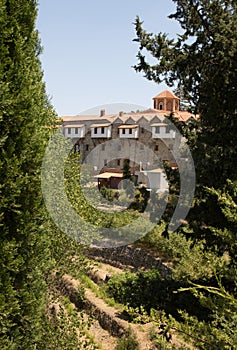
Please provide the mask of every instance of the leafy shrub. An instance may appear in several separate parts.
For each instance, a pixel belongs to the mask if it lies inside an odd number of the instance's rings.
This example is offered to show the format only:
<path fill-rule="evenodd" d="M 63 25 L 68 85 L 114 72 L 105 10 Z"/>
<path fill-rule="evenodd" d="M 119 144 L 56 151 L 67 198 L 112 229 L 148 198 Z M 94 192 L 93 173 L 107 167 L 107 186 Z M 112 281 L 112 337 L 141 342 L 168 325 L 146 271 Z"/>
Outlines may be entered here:
<path fill-rule="evenodd" d="M 202 279 L 206 281 L 213 277 L 215 271 L 219 271 L 223 269 L 223 265 L 225 264 L 224 257 L 219 257 L 209 249 L 205 249 L 205 242 L 199 241 L 194 243 L 194 242 L 191 238 L 187 239 L 185 234 L 175 232 L 170 234 L 168 240 L 164 235 L 166 228 L 165 222 L 161 222 L 160 224 L 155 226 L 154 229 L 147 233 L 140 241 L 144 245 L 154 250 L 167 261 L 171 261 L 173 266 L 173 277 L 180 281 L 197 280 Z M 188 231 L 188 227 L 182 230 L 184 231 Z"/>
<path fill-rule="evenodd" d="M 132 202 L 129 207 L 131 209 L 136 210 L 140 212 L 144 212 L 145 208 L 146 209 L 150 195 L 150 192 L 144 187 L 140 188 L 137 188 L 135 192 L 134 198 Z"/>
<path fill-rule="evenodd" d="M 107 285 L 108 293 L 117 301 L 133 308 L 137 308 L 148 313 L 153 309 L 165 310 L 165 312 L 179 318 L 178 309 L 182 309 L 197 316 L 201 319 L 206 319 L 208 314 L 207 309 L 201 306 L 197 298 L 189 291 L 181 293 L 175 293 L 179 288 L 188 286 L 188 284 L 171 279 L 165 279 L 161 278 L 159 272 L 156 270 L 150 270 L 148 271 L 140 271 L 136 273 L 127 272 L 124 274 L 114 275 L 109 281 Z"/>
<path fill-rule="evenodd" d="M 116 350 L 139 350 L 139 345 L 136 339 L 134 334 L 130 328 L 127 335 L 127 336 L 120 339 L 119 340 L 117 345 L 115 349 Z"/>
<path fill-rule="evenodd" d="M 169 344 L 163 335 L 159 335 L 157 332 L 157 330 L 151 329 L 150 334 L 151 339 L 154 344 L 155 344 L 155 349 L 160 350 L 175 350 L 176 348 L 176 346 Z"/>
<path fill-rule="evenodd" d="M 149 316 L 142 305 L 140 307 L 136 307 L 136 308 L 126 305 L 125 304 L 123 314 L 125 314 L 129 319 L 131 321 L 134 323 L 149 323 L 151 319 L 150 314 Z"/>
<path fill-rule="evenodd" d="M 103 186 L 102 188 L 101 186 L 100 192 L 105 199 L 112 202 L 115 201 L 117 201 L 119 197 L 119 192 L 116 190 L 107 188 Z"/>

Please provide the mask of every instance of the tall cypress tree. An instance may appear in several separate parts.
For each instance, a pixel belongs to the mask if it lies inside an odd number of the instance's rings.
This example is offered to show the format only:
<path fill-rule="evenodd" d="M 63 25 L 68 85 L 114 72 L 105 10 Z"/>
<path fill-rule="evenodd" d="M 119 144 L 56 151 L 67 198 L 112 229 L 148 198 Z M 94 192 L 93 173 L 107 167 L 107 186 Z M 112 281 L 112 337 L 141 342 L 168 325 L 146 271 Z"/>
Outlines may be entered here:
<path fill-rule="evenodd" d="M 53 121 L 53 112 L 46 95 L 39 58 L 41 49 L 35 25 L 37 13 L 37 2 L 33 0 L 0 0 L 0 146 L 0 267 L 0 339 L 1 349 L 35 349 L 36 344 L 40 342 L 43 326 L 42 321 L 45 310 L 45 294 L 46 290 L 45 273 L 48 269 L 49 259 L 48 239 L 44 232 L 45 215 L 42 203 L 40 184 L 40 169 L 42 158 L 49 134 L 49 127 Z"/>

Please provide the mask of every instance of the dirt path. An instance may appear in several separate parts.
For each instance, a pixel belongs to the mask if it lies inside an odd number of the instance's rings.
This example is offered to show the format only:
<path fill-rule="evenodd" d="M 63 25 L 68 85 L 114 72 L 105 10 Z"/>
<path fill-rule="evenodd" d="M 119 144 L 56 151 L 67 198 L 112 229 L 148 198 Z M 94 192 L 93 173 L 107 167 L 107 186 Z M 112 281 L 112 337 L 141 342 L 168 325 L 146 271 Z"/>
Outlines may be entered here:
<path fill-rule="evenodd" d="M 88 276 L 92 279 L 92 281 L 96 283 L 96 284 L 105 283 L 106 279 L 107 278 L 115 274 L 119 274 L 124 273 L 124 270 L 121 268 L 115 267 L 105 263 L 100 262 L 99 264 L 97 263 L 91 267 L 91 269 L 87 271 Z"/>
<path fill-rule="evenodd" d="M 90 288 L 85 288 L 84 303 L 83 307 L 85 310 L 89 321 L 89 315 L 93 317 L 93 319 L 89 332 L 94 339 L 96 343 L 101 345 L 101 349 L 106 350 L 114 350 L 117 345 L 118 339 L 127 333 L 130 328 L 132 330 L 139 343 L 139 350 L 153 350 L 158 349 L 151 340 L 150 335 L 151 328 L 158 333 L 161 331 L 151 323 L 143 324 L 135 324 L 128 321 L 125 317 L 123 313 L 114 307 L 110 306 L 102 299 L 96 296 L 96 295 Z M 129 270 L 128 265 L 120 265 L 114 266 L 109 263 L 94 261 L 92 259 L 92 266 L 88 273 L 88 275 L 95 284 L 106 283 L 106 280 L 109 275 L 124 273 L 126 269 Z M 77 306 L 78 288 L 80 285 L 80 281 L 74 279 L 68 275 L 64 275 L 59 285 L 60 292 L 69 297 L 71 302 L 75 304 L 76 306 L 81 307 L 80 302 Z M 179 334 L 174 330 L 172 330 L 172 338 L 169 344 L 174 346 L 177 349 L 196 349 L 190 345 L 188 347 L 186 342 L 179 338 Z"/>
<path fill-rule="evenodd" d="M 118 337 L 113 336 L 106 330 L 102 328 L 99 322 L 96 318 L 91 319 L 86 313 L 84 316 L 85 322 L 90 323 L 89 333 L 93 338 L 96 344 L 99 344 L 102 348 L 104 350 L 114 350 L 116 346 L 118 341 Z"/>
<path fill-rule="evenodd" d="M 151 341 L 149 337 L 149 330 L 152 326 L 151 324 L 147 324 L 143 326 L 133 324 L 124 319 L 120 312 L 115 308 L 107 305 L 104 300 L 97 297 L 90 289 L 86 288 L 85 291 L 85 307 L 87 312 L 91 315 L 95 317 L 101 327 L 109 333 L 109 338 L 107 333 L 102 333 L 100 328 L 99 331 L 99 335 L 96 331 L 96 329 L 94 326 L 94 331 L 95 340 L 100 342 L 102 339 L 105 346 L 106 339 L 107 337 L 107 345 L 109 340 L 111 341 L 109 350 L 113 350 L 112 343 L 114 347 L 114 337 L 118 338 L 126 334 L 130 327 L 135 335 L 138 341 L 141 350 L 150 350 L 154 349 Z M 64 275 L 62 281 L 62 286 L 65 293 L 65 290 L 71 300 L 75 302 L 73 295 L 76 295 L 78 288 L 80 284 L 78 280 L 73 279 L 70 275 Z M 106 347 L 102 349 L 107 350 Z"/>

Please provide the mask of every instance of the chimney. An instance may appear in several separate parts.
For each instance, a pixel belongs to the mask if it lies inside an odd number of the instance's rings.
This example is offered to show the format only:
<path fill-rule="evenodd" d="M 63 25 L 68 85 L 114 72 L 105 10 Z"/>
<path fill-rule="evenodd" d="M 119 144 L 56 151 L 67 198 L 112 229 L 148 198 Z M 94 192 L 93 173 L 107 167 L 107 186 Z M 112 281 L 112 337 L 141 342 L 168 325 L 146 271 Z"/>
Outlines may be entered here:
<path fill-rule="evenodd" d="M 119 114 L 120 117 L 123 116 L 123 111 L 120 111 Z"/>
<path fill-rule="evenodd" d="M 105 115 L 105 109 L 101 109 L 103 110 L 100 110 L 100 117 L 106 116 Z"/>

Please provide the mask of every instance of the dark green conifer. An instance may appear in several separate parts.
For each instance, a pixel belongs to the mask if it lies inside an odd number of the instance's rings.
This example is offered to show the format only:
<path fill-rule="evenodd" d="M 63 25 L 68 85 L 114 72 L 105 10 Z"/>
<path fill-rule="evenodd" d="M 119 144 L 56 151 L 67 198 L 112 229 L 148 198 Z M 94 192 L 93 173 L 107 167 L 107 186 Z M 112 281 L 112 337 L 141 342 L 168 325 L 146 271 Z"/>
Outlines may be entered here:
<path fill-rule="evenodd" d="M 197 129 L 198 147 L 194 146 L 193 153 L 197 166 L 198 181 L 203 184 L 217 188 L 225 183 L 227 178 L 236 181 L 237 175 L 235 164 L 237 160 L 237 68 L 237 7 L 236 2 L 223 0 L 218 1 L 210 0 L 197 1 L 173 0 L 176 5 L 176 12 L 168 17 L 178 21 L 181 27 L 181 34 L 175 39 L 170 39 L 166 34 L 160 33 L 156 35 L 145 32 L 142 23 L 138 17 L 135 24 L 137 37 L 135 41 L 139 42 L 140 48 L 137 57 L 139 62 L 135 67 L 136 71 L 144 73 L 146 78 L 159 83 L 163 81 L 170 86 L 177 86 L 193 107 L 195 113 L 199 112 L 201 127 Z M 156 64 L 149 63 L 148 53 L 155 58 Z"/>
<path fill-rule="evenodd" d="M 0 0 L 0 7 L 0 170 L 0 225 L 1 229 L 0 244 L 0 337 L 1 349 L 35 349 L 40 342 L 43 332 L 43 318 L 45 313 L 46 289 L 45 274 L 48 270 L 49 264 L 49 244 L 45 226 L 45 212 L 42 205 L 40 178 L 40 172 L 42 157 L 49 137 L 50 127 L 53 122 L 53 113 L 46 94 L 39 57 L 41 49 L 35 25 L 37 13 L 37 2 L 33 0 Z"/>

